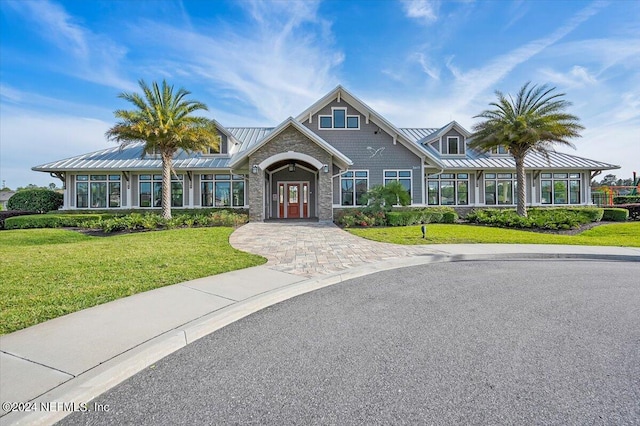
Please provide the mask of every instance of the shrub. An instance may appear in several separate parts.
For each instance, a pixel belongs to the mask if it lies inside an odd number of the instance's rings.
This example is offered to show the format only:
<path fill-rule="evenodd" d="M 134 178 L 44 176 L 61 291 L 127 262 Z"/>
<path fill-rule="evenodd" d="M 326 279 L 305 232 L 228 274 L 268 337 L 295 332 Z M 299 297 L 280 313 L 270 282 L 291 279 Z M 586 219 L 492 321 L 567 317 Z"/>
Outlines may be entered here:
<path fill-rule="evenodd" d="M 603 220 L 610 221 L 626 221 L 629 217 L 629 210 L 622 208 L 604 208 Z"/>
<path fill-rule="evenodd" d="M 9 218 L 12 217 L 28 215 L 32 215 L 32 212 L 16 210 L 10 210 L 8 211 L 0 211 L 0 229 L 4 229 L 4 221 Z"/>
<path fill-rule="evenodd" d="M 47 214 L 45 215 L 40 215 L 18 216 L 9 218 L 5 220 L 5 229 L 21 229 L 44 228 L 77 227 L 84 227 L 86 222 L 103 220 L 104 218 L 111 217 L 111 215 L 90 214 L 60 215 Z"/>
<path fill-rule="evenodd" d="M 587 223 L 600 221 L 603 214 L 603 209 L 597 208 L 539 208 L 529 210 L 528 217 L 521 217 L 512 209 L 491 209 L 475 210 L 467 215 L 467 220 L 471 222 L 509 228 L 533 228 L 554 230 L 561 229 L 571 229 Z"/>
<path fill-rule="evenodd" d="M 411 198 L 405 187 L 399 181 L 392 181 L 384 185 L 376 185 L 369 189 L 363 197 L 363 201 L 369 205 L 367 209 L 376 211 L 381 210 L 391 210 L 392 206 L 397 205 L 405 206 L 411 203 Z"/>
<path fill-rule="evenodd" d="M 9 210 L 20 210 L 38 213 L 45 213 L 51 211 L 58 210 L 63 204 L 63 194 L 53 191 L 45 189 L 29 189 L 16 192 L 8 201 L 7 206 Z"/>
<path fill-rule="evenodd" d="M 629 219 L 634 220 L 640 220 L 640 203 L 636 203 L 638 204 L 633 204 L 619 205 L 616 207 L 627 209 L 629 213 Z"/>
<path fill-rule="evenodd" d="M 614 205 L 627 204 L 640 203 L 640 195 L 627 195 L 625 196 L 614 196 L 613 201 Z"/>

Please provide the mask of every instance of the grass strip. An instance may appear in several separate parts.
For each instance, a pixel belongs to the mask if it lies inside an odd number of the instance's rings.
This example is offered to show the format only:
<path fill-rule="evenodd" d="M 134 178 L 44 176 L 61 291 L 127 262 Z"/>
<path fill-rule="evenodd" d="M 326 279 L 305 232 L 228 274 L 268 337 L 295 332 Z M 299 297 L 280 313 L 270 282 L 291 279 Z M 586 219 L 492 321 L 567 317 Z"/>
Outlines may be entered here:
<path fill-rule="evenodd" d="M 6 334 L 60 316 L 141 292 L 193 279 L 263 264 L 267 259 L 233 249 L 227 240 L 234 229 L 229 227 L 214 227 L 125 234 L 105 238 L 88 236 L 72 231 L 57 229 L 14 230 L 0 232 L 0 334 Z"/>

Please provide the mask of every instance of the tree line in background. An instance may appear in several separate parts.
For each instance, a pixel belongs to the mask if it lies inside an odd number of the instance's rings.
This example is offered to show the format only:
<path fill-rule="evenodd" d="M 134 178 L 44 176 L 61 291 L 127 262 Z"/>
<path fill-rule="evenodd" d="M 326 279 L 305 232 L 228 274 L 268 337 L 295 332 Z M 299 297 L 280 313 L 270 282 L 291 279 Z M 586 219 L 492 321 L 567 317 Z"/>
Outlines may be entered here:
<path fill-rule="evenodd" d="M 58 187 L 54 182 L 50 183 L 46 186 L 39 186 L 35 184 L 27 184 L 29 185 L 19 187 L 15 190 L 16 192 L 24 190 L 35 189 L 45 189 L 55 191 L 61 190 L 63 188 Z M 1 187 L 0 192 L 8 192 L 15 191 L 10 188 L 6 186 L 2 188 Z"/>
<path fill-rule="evenodd" d="M 632 178 L 622 179 L 618 179 L 616 175 L 612 174 L 608 174 L 603 176 L 602 180 L 599 182 L 595 180 L 592 181 L 592 186 L 633 186 L 636 184 Z"/>

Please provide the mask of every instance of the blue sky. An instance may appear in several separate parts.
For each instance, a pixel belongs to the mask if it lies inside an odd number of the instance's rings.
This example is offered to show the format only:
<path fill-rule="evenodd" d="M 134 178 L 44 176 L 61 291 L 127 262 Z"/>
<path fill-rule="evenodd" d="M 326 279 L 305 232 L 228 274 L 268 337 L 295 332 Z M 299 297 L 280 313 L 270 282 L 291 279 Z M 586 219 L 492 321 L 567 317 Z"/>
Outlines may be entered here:
<path fill-rule="evenodd" d="M 495 89 L 512 94 L 527 81 L 554 85 L 574 104 L 569 111 L 581 117 L 586 129 L 572 154 L 620 165 L 623 169 L 612 172 L 621 177 L 630 177 L 633 170 L 640 172 L 640 2 L 634 1 L 398 1 L 240 1 L 56 1 L 0 0 L 0 181 L 13 188 L 31 183 L 45 185 L 58 180 L 29 169 L 35 165 L 109 147 L 103 133 L 114 123 L 113 110 L 130 107 L 116 96 L 123 91 L 137 91 L 137 80 L 167 80 L 192 92 L 192 97 L 209 105 L 209 116 L 228 126 L 274 126 L 289 116 L 295 116 L 339 83 L 399 127 L 440 127 L 454 119 L 469 129 L 477 120 L 473 118 L 495 99 Z"/>

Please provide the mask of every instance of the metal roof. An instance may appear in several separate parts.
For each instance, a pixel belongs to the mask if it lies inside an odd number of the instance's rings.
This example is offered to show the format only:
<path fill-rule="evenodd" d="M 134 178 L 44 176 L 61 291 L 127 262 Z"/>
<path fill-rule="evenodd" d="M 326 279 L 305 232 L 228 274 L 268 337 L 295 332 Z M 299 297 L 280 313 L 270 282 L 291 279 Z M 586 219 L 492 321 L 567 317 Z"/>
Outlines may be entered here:
<path fill-rule="evenodd" d="M 144 143 L 140 142 L 131 144 L 123 149 L 116 147 L 110 148 L 36 166 L 32 170 L 50 172 L 72 170 L 104 170 L 161 169 L 162 163 L 160 156 L 148 155 L 142 158 Z M 177 169 L 223 169 L 228 167 L 230 157 L 208 156 L 197 153 L 187 154 L 184 150 L 179 150 L 174 158 L 173 167 Z"/>
<path fill-rule="evenodd" d="M 525 168 L 530 169 L 544 170 L 553 169 L 578 169 L 603 170 L 616 169 L 621 167 L 615 165 L 572 155 L 560 152 L 549 152 L 548 160 L 543 154 L 536 152 L 529 152 L 525 159 Z M 515 160 L 509 155 L 491 155 L 484 153 L 479 153 L 473 150 L 467 149 L 467 155 L 463 157 L 449 158 L 439 155 L 442 163 L 444 164 L 446 169 L 515 169 Z"/>
<path fill-rule="evenodd" d="M 421 143 L 427 138 L 437 132 L 440 129 L 434 128 L 399 128 L 400 131 L 411 141 L 415 143 Z"/>
<path fill-rule="evenodd" d="M 274 127 L 225 127 L 232 135 L 242 143 L 237 152 L 239 153 L 250 149 L 265 137 L 273 131 Z"/>

